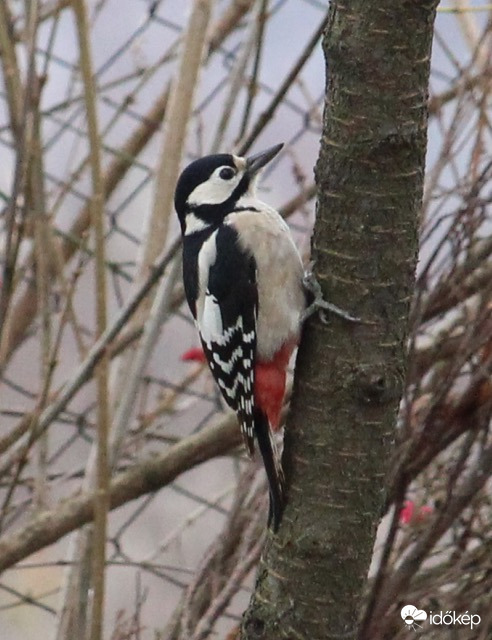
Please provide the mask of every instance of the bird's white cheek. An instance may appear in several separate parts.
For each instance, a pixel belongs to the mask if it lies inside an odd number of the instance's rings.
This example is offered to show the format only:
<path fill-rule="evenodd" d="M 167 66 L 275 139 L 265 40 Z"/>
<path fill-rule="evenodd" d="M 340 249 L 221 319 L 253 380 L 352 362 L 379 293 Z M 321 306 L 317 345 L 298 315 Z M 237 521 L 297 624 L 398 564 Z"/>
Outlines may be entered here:
<path fill-rule="evenodd" d="M 188 204 L 192 206 L 197 206 L 207 204 L 219 204 L 227 200 L 232 193 L 236 185 L 236 181 L 225 182 L 221 180 L 211 180 L 208 181 L 197 186 L 192 192 L 188 198 Z"/>

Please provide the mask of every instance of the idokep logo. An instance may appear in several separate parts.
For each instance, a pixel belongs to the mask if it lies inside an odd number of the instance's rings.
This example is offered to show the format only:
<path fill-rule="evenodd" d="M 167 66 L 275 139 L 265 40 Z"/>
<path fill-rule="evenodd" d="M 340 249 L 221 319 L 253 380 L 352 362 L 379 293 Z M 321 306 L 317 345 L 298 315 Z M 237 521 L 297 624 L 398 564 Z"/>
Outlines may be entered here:
<path fill-rule="evenodd" d="M 427 619 L 427 613 L 422 610 L 418 610 L 415 606 L 411 605 L 405 605 L 401 610 L 401 616 L 406 626 L 407 626 L 417 632 L 417 628 L 422 628 L 422 625 L 418 624 L 418 623 Z"/>
<path fill-rule="evenodd" d="M 470 614 L 468 611 L 459 615 L 454 611 L 450 611 L 435 613 L 431 611 L 429 617 L 430 624 L 437 625 L 443 625 L 455 627 L 460 626 L 468 626 L 472 629 L 480 624 L 481 620 L 481 616 L 477 614 Z"/>
<path fill-rule="evenodd" d="M 480 624 L 481 620 L 481 616 L 477 614 L 470 614 L 468 611 L 462 614 L 458 614 L 454 611 L 448 611 L 435 613 L 431 611 L 428 615 L 424 610 L 420 610 L 413 605 L 405 605 L 401 610 L 401 616 L 406 626 L 415 631 L 423 627 L 418 623 L 426 621 L 428 617 L 430 625 L 443 625 L 454 628 L 462 626 L 468 626 L 472 629 Z"/>

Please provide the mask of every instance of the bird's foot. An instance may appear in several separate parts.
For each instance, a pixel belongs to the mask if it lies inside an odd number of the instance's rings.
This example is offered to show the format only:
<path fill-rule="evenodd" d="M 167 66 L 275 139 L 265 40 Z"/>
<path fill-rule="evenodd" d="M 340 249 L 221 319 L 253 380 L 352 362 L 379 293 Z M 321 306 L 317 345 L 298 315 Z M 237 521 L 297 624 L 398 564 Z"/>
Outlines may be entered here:
<path fill-rule="evenodd" d="M 305 288 L 311 295 L 312 300 L 305 310 L 302 319 L 303 322 L 316 313 L 318 313 L 322 322 L 327 322 L 327 314 L 330 313 L 335 315 L 348 322 L 355 323 L 366 323 L 361 319 L 352 315 L 334 304 L 326 301 L 323 297 L 320 285 L 312 271 L 307 271 L 304 276 L 303 283 Z"/>

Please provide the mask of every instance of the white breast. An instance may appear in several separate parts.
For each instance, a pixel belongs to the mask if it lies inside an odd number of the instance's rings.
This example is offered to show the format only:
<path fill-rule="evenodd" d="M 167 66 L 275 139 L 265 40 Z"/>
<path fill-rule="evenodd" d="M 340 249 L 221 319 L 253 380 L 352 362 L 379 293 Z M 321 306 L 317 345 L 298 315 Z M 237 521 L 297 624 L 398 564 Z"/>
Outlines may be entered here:
<path fill-rule="evenodd" d="M 238 230 L 243 248 L 253 254 L 256 260 L 259 303 L 257 327 L 257 353 L 262 360 L 269 360 L 286 340 L 298 338 L 300 332 L 301 316 L 305 308 L 305 297 L 302 283 L 304 270 L 300 256 L 287 225 L 278 213 L 267 205 L 256 200 L 253 205 L 258 211 L 245 210 L 227 215 L 225 222 L 232 225 Z"/>

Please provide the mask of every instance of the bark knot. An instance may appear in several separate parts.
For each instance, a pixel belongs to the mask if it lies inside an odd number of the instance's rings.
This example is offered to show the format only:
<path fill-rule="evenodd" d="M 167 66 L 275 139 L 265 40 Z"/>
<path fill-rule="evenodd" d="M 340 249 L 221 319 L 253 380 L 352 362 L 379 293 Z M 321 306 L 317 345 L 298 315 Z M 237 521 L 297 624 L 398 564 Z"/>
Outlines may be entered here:
<path fill-rule="evenodd" d="M 386 368 L 381 365 L 360 365 L 357 370 L 355 380 L 357 395 L 360 401 L 366 404 L 372 404 L 377 405 L 384 404 L 392 400 L 398 393 L 396 378 Z"/>

